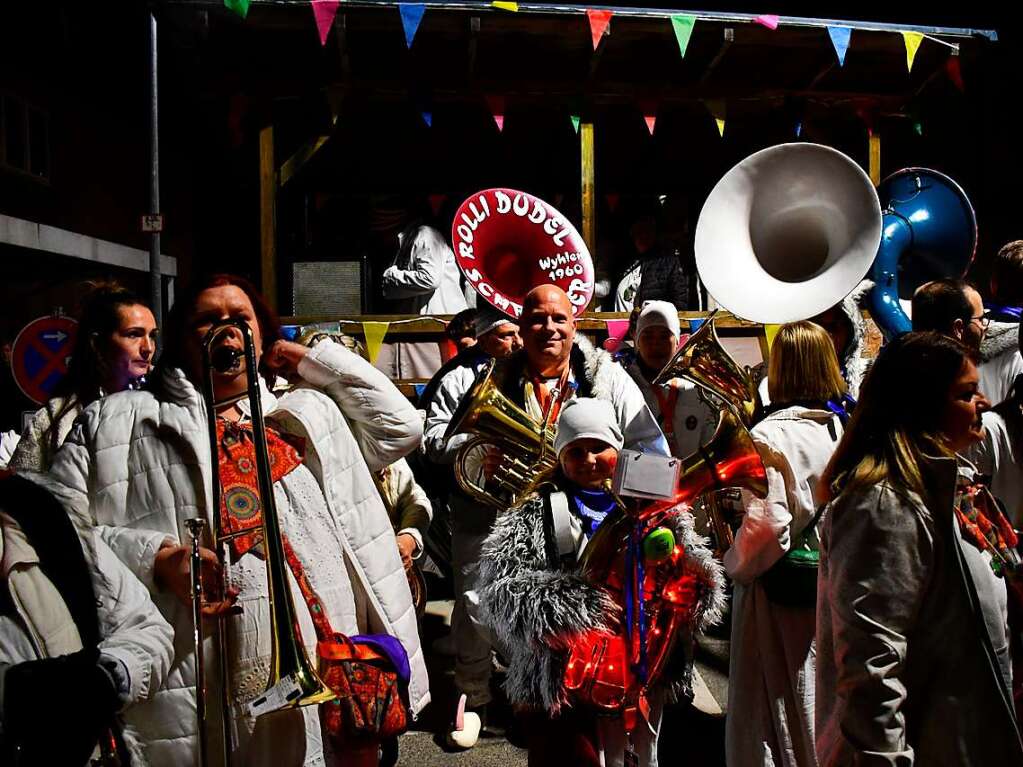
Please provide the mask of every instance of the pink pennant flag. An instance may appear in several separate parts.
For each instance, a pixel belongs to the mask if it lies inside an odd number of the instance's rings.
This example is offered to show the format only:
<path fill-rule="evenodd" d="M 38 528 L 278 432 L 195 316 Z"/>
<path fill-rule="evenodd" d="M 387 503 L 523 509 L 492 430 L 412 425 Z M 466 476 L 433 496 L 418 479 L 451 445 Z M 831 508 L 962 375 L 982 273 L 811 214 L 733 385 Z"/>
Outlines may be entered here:
<path fill-rule="evenodd" d="M 593 48 L 596 50 L 609 25 L 611 17 L 613 12 L 609 10 L 598 10 L 588 9 L 586 12 L 589 21 L 591 32 Z"/>
<path fill-rule="evenodd" d="M 326 40 L 333 23 L 338 8 L 341 0 L 310 0 L 314 15 L 319 35 L 321 46 L 326 45 Z"/>
<path fill-rule="evenodd" d="M 447 198 L 446 194 L 435 193 L 428 195 L 428 200 L 432 213 L 435 217 L 439 215 L 441 207 Z"/>
<path fill-rule="evenodd" d="M 494 120 L 498 128 L 499 132 L 503 132 L 505 113 L 505 101 L 503 96 L 497 95 L 490 95 L 486 97 L 486 101 L 491 112 Z"/>
<path fill-rule="evenodd" d="M 759 24 L 771 30 L 776 30 L 779 24 L 780 17 L 777 15 L 758 15 L 753 22 Z"/>
<path fill-rule="evenodd" d="M 612 319 L 605 321 L 607 329 L 608 337 L 603 344 L 604 349 L 609 352 L 614 352 L 621 344 L 628 332 L 629 326 L 629 319 Z"/>

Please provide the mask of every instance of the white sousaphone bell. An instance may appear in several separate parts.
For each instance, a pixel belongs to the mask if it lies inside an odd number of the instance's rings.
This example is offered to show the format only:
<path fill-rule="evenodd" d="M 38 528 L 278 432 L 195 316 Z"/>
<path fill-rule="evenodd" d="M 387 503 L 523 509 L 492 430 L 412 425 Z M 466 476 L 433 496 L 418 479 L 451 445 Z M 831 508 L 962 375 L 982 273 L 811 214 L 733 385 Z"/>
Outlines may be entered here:
<path fill-rule="evenodd" d="M 877 191 L 861 167 L 843 153 L 826 146 L 808 143 L 778 145 L 756 152 L 733 167 L 714 187 L 701 212 L 696 229 L 695 258 L 700 278 L 715 301 L 735 315 L 759 323 L 782 323 L 810 318 L 840 302 L 865 277 L 876 255 L 881 236 L 882 216 Z"/>

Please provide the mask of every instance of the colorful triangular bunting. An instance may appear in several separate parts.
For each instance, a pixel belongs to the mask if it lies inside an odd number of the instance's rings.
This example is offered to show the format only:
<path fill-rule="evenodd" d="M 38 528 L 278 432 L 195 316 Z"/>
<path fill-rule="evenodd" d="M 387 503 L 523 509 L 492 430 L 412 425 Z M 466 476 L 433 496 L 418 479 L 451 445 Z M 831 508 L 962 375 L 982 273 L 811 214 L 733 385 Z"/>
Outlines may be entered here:
<path fill-rule="evenodd" d="M 579 134 L 580 122 L 581 124 L 581 119 L 579 115 L 570 115 L 570 119 L 575 133 Z"/>
<path fill-rule="evenodd" d="M 764 329 L 767 346 L 769 351 L 772 348 L 774 340 L 781 326 L 780 324 L 765 324 Z"/>
<path fill-rule="evenodd" d="M 491 4 L 494 8 L 511 12 L 518 12 L 518 2 L 507 2 L 503 0 L 494 0 Z"/>
<path fill-rule="evenodd" d="M 587 9 L 586 12 L 590 25 L 593 48 L 596 51 L 601 39 L 606 32 L 613 12 L 609 10 L 599 10 Z"/>
<path fill-rule="evenodd" d="M 432 122 L 433 116 L 432 112 L 426 111 L 422 111 L 421 116 L 423 121 L 427 127 L 432 127 Z"/>
<path fill-rule="evenodd" d="M 846 55 L 849 47 L 851 36 L 851 29 L 847 27 L 827 27 L 828 34 L 835 49 L 840 66 L 844 66 Z"/>
<path fill-rule="evenodd" d="M 486 101 L 495 122 L 498 128 L 499 132 L 503 132 L 505 113 L 505 101 L 503 96 L 499 95 L 487 95 Z"/>
<path fill-rule="evenodd" d="M 914 32 L 902 32 L 906 50 L 907 64 L 908 71 L 912 70 L 914 60 L 924 36 L 922 33 Z"/>
<path fill-rule="evenodd" d="M 712 100 L 704 102 L 715 121 L 720 137 L 723 137 L 726 120 L 726 105 L 724 101 L 720 100 Z"/>
<path fill-rule="evenodd" d="M 339 5 L 339 0 L 310 0 L 321 44 L 321 46 L 325 45 Z"/>
<path fill-rule="evenodd" d="M 250 4 L 249 0 L 224 0 L 225 7 L 237 14 L 246 19 Z"/>
<path fill-rule="evenodd" d="M 644 110 L 644 120 L 648 129 L 649 134 L 653 136 L 655 130 L 656 118 L 656 109 Z"/>
<path fill-rule="evenodd" d="M 411 48 L 415 36 L 425 11 L 425 5 L 420 3 L 400 3 L 399 7 L 407 48 Z"/>
<path fill-rule="evenodd" d="M 755 17 L 754 22 L 771 30 L 776 30 L 779 24 L 780 18 L 778 15 L 763 14 Z"/>
<path fill-rule="evenodd" d="M 680 50 L 680 54 L 684 59 L 693 30 L 696 21 L 696 17 L 692 15 L 676 14 L 670 17 L 672 25 Z"/>
<path fill-rule="evenodd" d="M 388 330 L 390 322 L 378 322 L 368 321 L 362 323 L 363 332 L 366 343 L 366 348 L 368 360 L 372 363 L 375 363 L 380 351 L 385 336 Z"/>
<path fill-rule="evenodd" d="M 611 319 L 605 321 L 608 337 L 603 344 L 603 348 L 607 351 L 612 353 L 618 349 L 628 332 L 630 323 L 628 319 Z"/>

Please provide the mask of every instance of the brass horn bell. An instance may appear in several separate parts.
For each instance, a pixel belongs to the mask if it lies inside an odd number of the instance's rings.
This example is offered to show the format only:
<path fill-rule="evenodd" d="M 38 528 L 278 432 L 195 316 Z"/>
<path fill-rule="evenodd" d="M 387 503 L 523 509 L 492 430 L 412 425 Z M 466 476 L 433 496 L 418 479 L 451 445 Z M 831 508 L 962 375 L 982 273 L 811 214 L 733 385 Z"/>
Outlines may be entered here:
<path fill-rule="evenodd" d="M 653 381 L 654 386 L 662 385 L 677 377 L 687 378 L 712 394 L 725 400 L 735 411 L 746 426 L 750 426 L 760 406 L 759 393 L 748 368 L 741 367 L 724 348 L 717 335 L 714 323 L 716 310 L 697 332 L 691 336 L 678 350 Z"/>

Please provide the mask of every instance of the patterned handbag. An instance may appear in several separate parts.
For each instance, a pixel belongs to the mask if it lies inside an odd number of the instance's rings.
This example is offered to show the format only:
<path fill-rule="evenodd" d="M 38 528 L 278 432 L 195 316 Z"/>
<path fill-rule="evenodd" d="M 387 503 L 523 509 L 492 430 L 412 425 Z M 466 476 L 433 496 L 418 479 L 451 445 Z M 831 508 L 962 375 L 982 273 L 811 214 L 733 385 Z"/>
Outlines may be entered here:
<path fill-rule="evenodd" d="M 408 659 L 403 647 L 393 637 L 382 635 L 349 637 L 336 632 L 333 639 L 318 642 L 319 672 L 324 681 L 338 697 L 322 706 L 322 715 L 326 730 L 333 737 L 341 741 L 353 739 L 380 741 L 405 733 L 407 727 L 407 717 L 403 691 L 408 682 Z"/>

